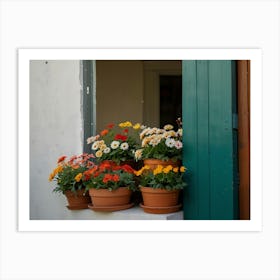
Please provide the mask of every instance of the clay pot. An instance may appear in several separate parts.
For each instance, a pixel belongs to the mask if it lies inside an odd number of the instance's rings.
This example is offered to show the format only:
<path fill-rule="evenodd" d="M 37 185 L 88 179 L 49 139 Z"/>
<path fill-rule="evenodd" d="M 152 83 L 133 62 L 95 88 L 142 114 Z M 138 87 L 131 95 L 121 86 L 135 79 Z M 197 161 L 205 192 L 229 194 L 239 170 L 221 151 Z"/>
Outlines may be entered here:
<path fill-rule="evenodd" d="M 149 187 L 140 187 L 141 193 L 142 193 L 143 201 L 144 205 L 150 207 L 165 207 L 176 206 L 178 203 L 179 194 L 180 190 L 174 190 L 156 189 Z"/>
<path fill-rule="evenodd" d="M 89 192 L 93 206 L 98 207 L 108 207 L 114 206 L 129 205 L 131 197 L 132 191 L 128 189 L 125 187 L 121 187 L 115 190 L 111 191 L 110 191 L 106 189 L 90 189 Z"/>
<path fill-rule="evenodd" d="M 148 165 L 152 171 L 153 170 L 159 165 L 161 165 L 165 167 L 169 165 L 173 166 L 171 167 L 176 167 L 180 166 L 181 162 L 179 160 L 177 161 L 169 160 L 163 161 L 165 160 L 153 159 L 145 159 L 144 161 L 144 165 Z"/>
<path fill-rule="evenodd" d="M 88 207 L 88 205 L 91 201 L 90 197 L 87 191 L 86 194 L 84 189 L 80 189 L 82 190 L 78 190 L 75 192 L 73 192 L 69 190 L 65 191 L 64 194 L 66 197 L 69 205 L 68 206 L 67 205 L 68 209 L 72 210 L 87 209 Z"/>

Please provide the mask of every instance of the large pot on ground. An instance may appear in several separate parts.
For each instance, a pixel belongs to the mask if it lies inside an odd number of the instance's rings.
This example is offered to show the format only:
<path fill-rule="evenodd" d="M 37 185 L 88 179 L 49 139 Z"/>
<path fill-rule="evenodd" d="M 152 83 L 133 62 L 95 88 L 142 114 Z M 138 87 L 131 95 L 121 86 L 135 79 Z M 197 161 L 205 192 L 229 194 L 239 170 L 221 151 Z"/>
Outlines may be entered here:
<path fill-rule="evenodd" d="M 68 209 L 73 210 L 87 209 L 88 207 L 88 205 L 91 201 L 91 199 L 88 192 L 85 192 L 85 189 L 80 189 L 82 190 L 78 190 L 75 192 L 68 190 L 65 191 L 64 194 L 66 196 L 68 203 Z"/>

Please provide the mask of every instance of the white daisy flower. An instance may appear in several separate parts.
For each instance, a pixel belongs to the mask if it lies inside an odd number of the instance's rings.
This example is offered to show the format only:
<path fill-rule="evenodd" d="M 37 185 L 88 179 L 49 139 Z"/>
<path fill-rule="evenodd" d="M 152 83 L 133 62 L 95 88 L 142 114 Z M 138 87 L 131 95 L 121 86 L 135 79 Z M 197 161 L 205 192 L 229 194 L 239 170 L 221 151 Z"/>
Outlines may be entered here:
<path fill-rule="evenodd" d="M 144 151 L 142 149 L 138 149 L 137 151 L 136 149 L 134 156 L 135 154 L 135 159 L 137 160 L 141 159 L 142 155 L 142 151 Z"/>
<path fill-rule="evenodd" d="M 111 148 L 113 149 L 117 149 L 119 147 L 120 143 L 119 141 L 113 141 L 111 144 Z"/>
<path fill-rule="evenodd" d="M 178 141 L 175 142 L 175 145 L 176 149 L 181 149 L 183 146 L 182 142 L 178 140 Z"/>
<path fill-rule="evenodd" d="M 92 137 L 87 138 L 87 144 L 90 144 L 94 142 L 95 141 L 95 137 L 94 136 L 90 136 Z"/>
<path fill-rule="evenodd" d="M 99 147 L 99 141 L 95 141 L 97 142 L 94 142 L 91 148 L 93 149 L 91 150 L 97 150 Z"/>
<path fill-rule="evenodd" d="M 172 138 L 167 138 L 165 142 L 166 146 L 171 148 L 174 147 L 175 143 L 175 140 Z"/>
<path fill-rule="evenodd" d="M 120 145 L 120 149 L 125 150 L 126 150 L 130 147 L 129 146 L 127 142 L 125 142 Z"/>
<path fill-rule="evenodd" d="M 165 125 L 163 129 L 166 130 L 172 130 L 173 128 L 173 126 L 169 124 Z"/>
<path fill-rule="evenodd" d="M 154 137 L 150 142 L 149 144 L 154 147 L 155 146 L 157 145 L 157 141 Z"/>
<path fill-rule="evenodd" d="M 179 130 L 178 128 L 177 134 L 182 137 L 183 131 L 181 127 Z"/>
<path fill-rule="evenodd" d="M 111 150 L 110 147 L 106 147 L 103 151 L 103 153 L 107 154 L 110 153 Z"/>

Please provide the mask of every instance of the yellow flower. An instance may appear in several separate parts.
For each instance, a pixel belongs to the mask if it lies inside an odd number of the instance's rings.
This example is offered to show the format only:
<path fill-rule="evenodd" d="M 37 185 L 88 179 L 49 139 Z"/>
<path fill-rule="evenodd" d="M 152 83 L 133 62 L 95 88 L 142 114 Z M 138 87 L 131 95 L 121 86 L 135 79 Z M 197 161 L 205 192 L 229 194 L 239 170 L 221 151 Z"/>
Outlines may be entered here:
<path fill-rule="evenodd" d="M 75 179 L 76 182 L 80 182 L 80 181 L 82 177 L 82 173 L 80 173 L 76 175 L 74 179 Z"/>
<path fill-rule="evenodd" d="M 186 168 L 183 166 L 180 167 L 180 172 L 182 172 L 182 173 L 186 171 Z"/>
<path fill-rule="evenodd" d="M 140 123 L 136 123 L 133 127 L 133 129 L 137 130 L 140 129 L 141 126 Z"/>
<path fill-rule="evenodd" d="M 163 171 L 165 174 L 169 173 L 172 169 L 173 167 L 170 165 L 169 165 L 163 169 Z"/>
<path fill-rule="evenodd" d="M 53 173 L 52 171 L 53 177 L 58 173 L 62 171 L 63 170 L 63 166 L 62 165 L 58 165 L 53 171 Z"/>
<path fill-rule="evenodd" d="M 107 148 L 106 144 L 101 144 L 99 148 L 102 152 L 103 151 Z"/>
<path fill-rule="evenodd" d="M 173 128 L 173 126 L 169 124 L 165 125 L 163 129 L 166 130 L 172 130 Z"/>
<path fill-rule="evenodd" d="M 63 170 L 63 166 L 61 165 L 57 167 L 57 173 L 59 173 Z"/>
<path fill-rule="evenodd" d="M 178 167 L 174 167 L 173 170 L 173 172 L 178 173 L 179 168 Z"/>
<path fill-rule="evenodd" d="M 128 121 L 124 122 L 119 124 L 119 125 L 121 128 L 128 127 L 132 127 L 132 123 Z"/>
<path fill-rule="evenodd" d="M 159 165 L 156 167 L 157 168 L 153 170 L 153 174 L 156 175 L 162 173 L 163 167 L 162 165 Z"/>
<path fill-rule="evenodd" d="M 142 175 L 142 169 L 141 169 L 137 171 L 134 171 L 134 173 L 137 177 L 138 176 Z"/>
<path fill-rule="evenodd" d="M 97 155 L 95 156 L 99 158 L 102 157 L 103 154 L 101 150 L 98 150 L 95 155 Z"/>
<path fill-rule="evenodd" d="M 150 166 L 148 165 L 146 165 L 142 168 L 145 170 L 149 170 L 150 168 Z"/>
<path fill-rule="evenodd" d="M 151 168 L 147 165 L 143 166 L 140 170 L 134 172 L 135 175 L 138 176 L 142 175 L 144 171 L 149 169 Z"/>
<path fill-rule="evenodd" d="M 49 175 L 49 181 L 52 181 L 55 175 L 53 172 Z"/>

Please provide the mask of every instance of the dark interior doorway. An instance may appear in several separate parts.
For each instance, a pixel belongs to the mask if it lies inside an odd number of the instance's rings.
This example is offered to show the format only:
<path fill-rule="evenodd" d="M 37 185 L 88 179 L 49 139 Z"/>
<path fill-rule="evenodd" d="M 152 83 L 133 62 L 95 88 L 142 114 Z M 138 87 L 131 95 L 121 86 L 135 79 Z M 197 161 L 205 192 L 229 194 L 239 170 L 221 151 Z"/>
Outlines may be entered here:
<path fill-rule="evenodd" d="M 182 75 L 161 75 L 160 78 L 160 126 L 162 127 L 166 124 L 171 124 L 175 127 L 177 126 L 176 119 L 182 116 Z"/>

